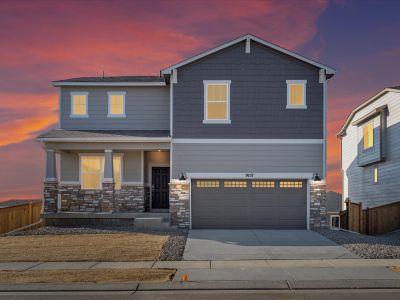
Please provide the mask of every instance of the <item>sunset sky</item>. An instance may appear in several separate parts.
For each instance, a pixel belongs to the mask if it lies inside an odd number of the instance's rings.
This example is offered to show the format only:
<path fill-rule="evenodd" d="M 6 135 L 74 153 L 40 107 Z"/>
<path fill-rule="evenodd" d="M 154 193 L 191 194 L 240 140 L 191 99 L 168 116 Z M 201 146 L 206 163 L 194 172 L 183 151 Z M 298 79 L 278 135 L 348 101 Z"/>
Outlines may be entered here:
<path fill-rule="evenodd" d="M 36 1 L 0 0 L 0 201 L 13 198 L 37 198 L 41 196 L 44 162 L 44 153 L 35 137 L 40 133 L 57 126 L 57 89 L 51 86 L 52 80 L 84 76 L 100 76 L 104 69 L 106 76 L 119 75 L 158 75 L 160 69 L 244 34 L 249 33 L 336 68 L 338 72 L 328 87 L 328 175 L 327 182 L 329 190 L 341 191 L 339 142 L 335 136 L 347 116 L 353 108 L 385 87 L 400 84 L 400 1 L 292 0 L 263 1 L 253 0 L 224 0 L 112 1 Z"/>

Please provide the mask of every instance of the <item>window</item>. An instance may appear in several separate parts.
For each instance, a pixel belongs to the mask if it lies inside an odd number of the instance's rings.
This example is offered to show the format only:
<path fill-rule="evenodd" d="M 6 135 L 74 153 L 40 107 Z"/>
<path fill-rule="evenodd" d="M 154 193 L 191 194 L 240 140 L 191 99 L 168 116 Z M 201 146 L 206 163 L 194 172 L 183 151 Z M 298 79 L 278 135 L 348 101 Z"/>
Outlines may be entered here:
<path fill-rule="evenodd" d="M 224 181 L 224 187 L 227 188 L 246 188 L 247 186 L 247 182 L 245 181 Z"/>
<path fill-rule="evenodd" d="M 88 93 L 86 92 L 71 92 L 71 112 L 70 117 L 88 117 Z"/>
<path fill-rule="evenodd" d="M 102 189 L 102 180 L 104 172 L 104 155 L 81 155 L 80 161 L 81 179 L 81 189 Z M 114 179 L 115 185 L 115 189 L 117 190 L 121 189 L 122 173 L 122 156 L 114 153 L 113 160 Z"/>
<path fill-rule="evenodd" d="M 374 167 L 374 183 L 378 183 L 379 181 L 379 174 L 378 167 Z"/>
<path fill-rule="evenodd" d="M 252 188 L 274 188 L 275 186 L 275 182 L 273 181 L 252 181 Z"/>
<path fill-rule="evenodd" d="M 373 147 L 374 143 L 373 138 L 374 140 L 374 132 L 373 134 L 374 126 L 374 122 L 372 121 L 363 126 L 363 141 L 364 149 L 368 149 L 372 147 Z"/>
<path fill-rule="evenodd" d="M 303 186 L 303 185 L 302 181 L 280 181 L 280 188 L 302 188 Z"/>
<path fill-rule="evenodd" d="M 307 81 L 305 80 L 288 80 L 286 81 L 287 85 L 287 104 L 286 108 L 289 109 L 305 109 L 307 108 L 306 101 L 306 85 Z"/>
<path fill-rule="evenodd" d="M 124 92 L 108 92 L 108 117 L 122 117 L 122 118 L 126 117 L 125 112 L 125 97 L 126 93 Z"/>
<path fill-rule="evenodd" d="M 205 100 L 204 113 L 204 119 L 203 123 L 231 123 L 230 118 L 230 85 L 231 81 L 204 81 L 204 96 Z"/>
<path fill-rule="evenodd" d="M 338 215 L 331 215 L 330 218 L 331 228 L 340 228 L 340 216 Z"/>
<path fill-rule="evenodd" d="M 202 180 L 198 180 L 196 183 L 197 188 L 219 188 L 219 181 L 217 180 L 206 180 L 208 181 Z"/>

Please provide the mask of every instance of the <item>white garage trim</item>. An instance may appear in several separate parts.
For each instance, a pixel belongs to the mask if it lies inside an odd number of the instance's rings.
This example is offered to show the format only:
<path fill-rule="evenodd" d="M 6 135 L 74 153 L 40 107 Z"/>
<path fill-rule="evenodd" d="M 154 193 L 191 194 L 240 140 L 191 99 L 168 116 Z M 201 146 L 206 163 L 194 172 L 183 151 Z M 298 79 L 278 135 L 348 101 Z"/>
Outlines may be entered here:
<path fill-rule="evenodd" d="M 190 229 L 192 229 L 192 189 L 191 187 L 192 183 L 192 179 L 245 179 L 249 180 L 256 179 L 307 179 L 307 210 L 306 214 L 307 230 L 309 230 L 310 216 L 311 197 L 310 196 L 310 181 L 313 177 L 313 173 L 187 173 L 186 176 L 188 182 L 189 180 L 189 195 L 190 199 L 189 203 L 190 209 Z M 250 174 L 253 177 L 249 177 Z"/>

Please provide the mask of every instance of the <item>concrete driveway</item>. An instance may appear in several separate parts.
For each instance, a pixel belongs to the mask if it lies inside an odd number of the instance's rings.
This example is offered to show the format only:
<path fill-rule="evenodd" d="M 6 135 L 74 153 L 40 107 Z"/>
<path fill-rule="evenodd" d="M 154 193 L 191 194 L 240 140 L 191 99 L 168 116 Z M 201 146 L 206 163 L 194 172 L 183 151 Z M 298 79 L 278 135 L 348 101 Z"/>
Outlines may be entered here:
<path fill-rule="evenodd" d="M 313 231 L 305 230 L 190 230 L 189 233 L 183 257 L 184 260 L 246 260 L 269 259 L 319 259 L 352 258 L 358 258 L 356 255 L 319 234 Z"/>

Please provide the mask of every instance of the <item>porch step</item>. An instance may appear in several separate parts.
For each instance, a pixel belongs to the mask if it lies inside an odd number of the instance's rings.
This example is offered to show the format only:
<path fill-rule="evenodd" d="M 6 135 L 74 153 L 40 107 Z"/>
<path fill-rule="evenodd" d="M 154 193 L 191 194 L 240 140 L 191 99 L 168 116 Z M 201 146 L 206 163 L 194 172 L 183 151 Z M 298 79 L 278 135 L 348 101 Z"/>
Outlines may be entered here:
<path fill-rule="evenodd" d="M 138 217 L 134 219 L 134 228 L 140 230 L 147 230 L 162 231 L 166 231 L 173 230 L 176 228 L 170 225 L 170 218 L 166 219 L 162 216 L 158 217 L 150 217 L 145 216 L 147 217 Z"/>

